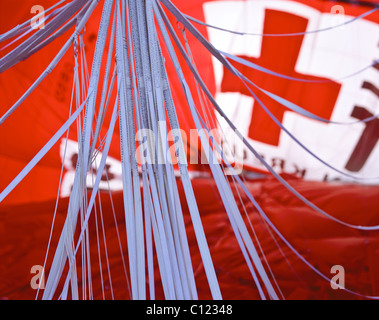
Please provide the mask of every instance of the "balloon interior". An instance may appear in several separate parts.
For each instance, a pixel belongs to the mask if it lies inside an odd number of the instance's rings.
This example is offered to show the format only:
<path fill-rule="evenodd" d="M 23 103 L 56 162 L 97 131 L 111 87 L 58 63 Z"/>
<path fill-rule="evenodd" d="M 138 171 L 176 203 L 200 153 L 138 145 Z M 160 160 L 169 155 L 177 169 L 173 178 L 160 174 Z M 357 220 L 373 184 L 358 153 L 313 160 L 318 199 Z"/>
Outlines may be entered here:
<path fill-rule="evenodd" d="M 0 299 L 189 299 L 379 299 L 379 294 L 379 8 L 376 1 L 368 1 L 254 0 L 246 1 L 106 0 L 38 1 L 25 0 L 1 3 L 0 60 L 0 295 Z"/>

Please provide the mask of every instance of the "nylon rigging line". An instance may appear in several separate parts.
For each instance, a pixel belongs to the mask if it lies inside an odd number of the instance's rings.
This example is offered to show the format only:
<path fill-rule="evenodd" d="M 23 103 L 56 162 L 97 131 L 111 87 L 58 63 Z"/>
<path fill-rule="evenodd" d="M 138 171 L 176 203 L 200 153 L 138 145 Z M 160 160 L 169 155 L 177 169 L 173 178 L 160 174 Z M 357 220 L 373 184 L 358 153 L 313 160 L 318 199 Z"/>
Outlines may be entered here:
<path fill-rule="evenodd" d="M 300 36 L 308 34 L 320 33 L 321 32 L 328 31 L 342 27 L 364 18 L 370 15 L 379 10 L 378 6 L 350 20 L 344 22 L 340 24 L 334 26 L 313 30 L 302 32 L 291 33 L 275 34 L 260 33 L 240 32 L 231 30 L 208 24 L 202 21 L 188 15 L 183 14 L 187 19 L 204 26 L 222 31 L 238 35 L 245 36 L 247 35 L 265 37 L 281 37 Z"/>

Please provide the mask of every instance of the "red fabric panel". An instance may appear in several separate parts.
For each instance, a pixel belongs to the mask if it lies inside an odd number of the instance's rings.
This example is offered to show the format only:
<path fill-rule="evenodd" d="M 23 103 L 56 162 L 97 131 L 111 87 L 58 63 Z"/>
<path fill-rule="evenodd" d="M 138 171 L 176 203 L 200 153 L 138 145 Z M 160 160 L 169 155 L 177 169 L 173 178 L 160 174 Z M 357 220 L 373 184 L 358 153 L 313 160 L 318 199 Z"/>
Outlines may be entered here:
<path fill-rule="evenodd" d="M 327 276 L 334 277 L 330 272 L 332 265 L 341 265 L 346 269 L 346 287 L 366 295 L 379 295 L 378 257 L 379 241 L 376 232 L 362 232 L 349 229 L 330 221 L 307 207 L 275 181 L 269 179 L 263 181 L 249 182 L 248 187 L 275 225 L 290 243 L 311 263 Z M 9 299 L 34 299 L 35 291 L 30 288 L 31 275 L 30 270 L 33 265 L 42 265 L 46 249 L 54 205 L 53 201 L 33 205 L 0 207 L 1 250 L 0 255 L 1 267 L 0 296 Z M 194 179 L 193 184 L 208 241 L 224 299 L 258 299 L 259 296 L 235 238 L 226 214 L 214 183 L 205 179 Z M 340 290 L 333 290 L 329 283 L 316 274 L 302 262 L 275 236 L 281 250 L 276 245 L 258 214 L 251 204 L 247 204 L 246 209 L 269 264 L 286 299 L 352 299 L 358 298 Z M 379 224 L 379 210 L 377 206 L 379 187 L 364 187 L 353 185 L 333 185 L 322 183 L 311 183 L 298 180 L 290 180 L 291 184 L 309 199 L 326 211 L 344 221 L 361 225 Z M 111 275 L 116 299 L 129 299 L 124 275 L 115 226 L 108 194 L 102 194 L 102 204 Z M 185 209 L 185 219 L 194 269 L 200 298 L 211 298 L 187 210 Z M 92 272 L 95 298 L 102 299 L 97 251 L 94 215 L 92 214 L 90 225 Z M 122 194 L 118 193 L 114 195 L 118 230 L 125 250 L 126 244 Z M 61 200 L 53 235 L 52 249 L 56 245 L 65 216 L 67 201 Z M 103 275 L 106 287 L 106 297 L 110 298 L 108 278 L 103 244 L 101 243 Z M 158 268 L 156 263 L 156 272 L 157 298 L 164 298 L 159 279 Z M 47 261 L 51 262 L 52 250 Z"/>

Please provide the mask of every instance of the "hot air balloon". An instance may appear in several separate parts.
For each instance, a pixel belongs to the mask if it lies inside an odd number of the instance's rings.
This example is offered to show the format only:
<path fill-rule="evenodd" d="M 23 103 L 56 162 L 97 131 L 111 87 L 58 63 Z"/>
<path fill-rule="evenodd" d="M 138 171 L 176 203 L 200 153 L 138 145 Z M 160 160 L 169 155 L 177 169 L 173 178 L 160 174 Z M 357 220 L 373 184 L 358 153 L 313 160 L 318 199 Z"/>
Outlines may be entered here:
<path fill-rule="evenodd" d="M 378 156 L 379 11 L 375 1 L 258 1 L 219 1 L 199 0 L 188 2 L 164 0 L 41 1 L 37 7 L 33 1 L 3 3 L 0 36 L 0 164 L 3 169 L 0 176 L 1 266 L 0 297 L 8 299 L 376 299 L 379 294 L 379 268 Z"/>

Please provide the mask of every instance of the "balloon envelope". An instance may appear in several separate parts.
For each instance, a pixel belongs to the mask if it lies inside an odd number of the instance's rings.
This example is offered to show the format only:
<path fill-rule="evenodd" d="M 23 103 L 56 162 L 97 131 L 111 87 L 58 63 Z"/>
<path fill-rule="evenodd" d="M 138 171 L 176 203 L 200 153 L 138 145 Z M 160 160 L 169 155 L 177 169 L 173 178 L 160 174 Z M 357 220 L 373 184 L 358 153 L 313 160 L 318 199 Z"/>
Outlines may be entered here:
<path fill-rule="evenodd" d="M 286 81 L 233 62 L 242 73 L 264 89 L 281 96 L 326 119 L 350 122 L 377 114 L 379 73 L 373 61 L 378 57 L 379 13 L 375 12 L 366 17 L 332 30 L 290 37 L 239 36 L 196 24 L 197 29 L 219 49 L 274 71 L 306 81 Z M 275 170 L 284 174 L 294 188 L 319 207 L 341 220 L 358 225 L 379 225 L 377 180 L 356 184 L 338 183 L 337 180 L 351 180 L 325 166 L 310 156 L 267 116 L 247 89 L 204 49 L 200 43 L 186 31 L 196 66 L 205 83 L 221 107 L 239 129 Z M 27 176 L 0 205 L 1 265 L 0 297 L 12 299 L 33 299 L 36 293 L 30 286 L 32 265 L 43 265 L 52 222 L 56 196 L 61 197 L 55 222 L 51 246 L 56 246 L 64 222 L 77 159 L 78 141 L 77 127 L 72 125 L 67 137 L 63 136 Z M 350 230 L 327 219 L 305 205 L 274 179 L 267 176 L 251 180 L 246 175 L 246 185 L 276 227 L 301 255 L 324 274 L 333 278 L 332 266 L 344 266 L 346 287 L 364 295 L 379 295 L 378 257 L 379 239 L 376 232 Z M 0 127 L 0 190 L 4 189 L 46 143 L 68 118 L 74 74 L 74 49 L 68 51 L 51 73 L 25 101 Z M 342 3 L 344 14 L 338 14 L 335 2 L 320 1 L 173 1 L 181 11 L 208 24 L 250 33 L 293 33 L 321 29 L 349 21 L 368 11 L 370 7 Z M 374 177 L 378 170 L 377 121 L 352 125 L 338 125 L 321 123 L 292 112 L 255 89 L 257 96 L 288 130 L 316 154 L 342 171 L 362 177 Z M 207 170 L 200 164 L 189 164 L 193 172 L 201 171 L 200 178 L 191 179 L 223 295 L 227 299 L 258 299 L 259 295 L 234 235 L 214 181 L 207 177 Z M 126 247 L 121 176 L 120 138 L 116 129 L 107 161 L 112 202 L 105 185 L 101 194 L 105 231 L 99 232 L 107 240 L 108 260 L 103 254 L 99 262 L 94 258 L 92 262 L 94 298 L 103 298 L 100 275 L 105 276 L 105 297 L 110 298 L 111 287 L 116 298 L 130 298 L 121 253 Z M 242 197 L 246 213 L 254 227 L 253 239 L 258 238 L 272 272 L 286 299 L 309 299 L 358 298 L 341 290 L 334 290 L 329 282 L 323 279 L 302 262 L 267 225 L 247 197 Z M 0 74 L 0 97 L 1 115 L 19 99 L 46 67 L 69 37 L 67 33 L 36 53 Z M 172 91 L 181 126 L 188 138 L 193 125 L 185 96 L 166 51 L 163 50 Z M 211 298 L 186 205 L 183 206 L 195 276 L 200 298 Z M 11 2 L 3 12 L 0 34 L 32 17 L 29 9 L 36 3 L 28 0 Z M 83 36 L 87 61 L 90 69 L 95 47 L 102 6 L 101 1 L 88 22 Z M 237 159 L 249 173 L 267 172 L 254 156 L 232 135 L 228 136 Z M 226 123 L 210 108 L 205 112 L 199 108 L 199 113 L 210 117 L 209 122 L 227 131 Z M 183 58 L 178 56 L 198 106 L 201 99 L 196 94 L 196 84 Z M 155 277 L 158 298 L 164 298 L 157 267 Z M 371 65 L 368 69 L 343 81 L 338 79 Z M 97 231 L 92 217 L 89 237 L 96 238 Z M 110 121 L 108 114 L 100 135 L 104 137 Z M 198 146 L 189 145 L 188 156 L 198 152 Z M 12 44 L 0 52 L 1 58 L 16 46 Z M 96 258 L 99 249 L 95 244 L 91 249 L 91 255 Z M 39 1 L 47 9 L 55 1 Z M 103 268 L 108 261 L 112 279 Z M 234 194 L 237 198 L 243 193 L 235 187 Z M 63 155 L 66 137 L 68 142 L 65 159 Z M 180 196 L 184 201 L 184 192 L 180 185 Z M 63 166 L 62 185 L 58 185 Z M 176 27 L 176 19 L 170 16 L 171 21 Z"/>

